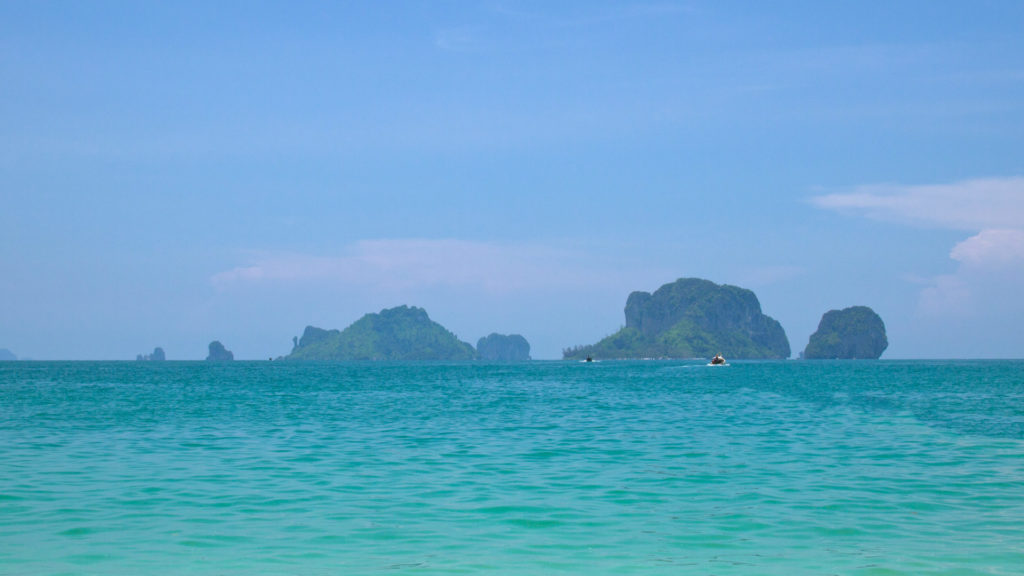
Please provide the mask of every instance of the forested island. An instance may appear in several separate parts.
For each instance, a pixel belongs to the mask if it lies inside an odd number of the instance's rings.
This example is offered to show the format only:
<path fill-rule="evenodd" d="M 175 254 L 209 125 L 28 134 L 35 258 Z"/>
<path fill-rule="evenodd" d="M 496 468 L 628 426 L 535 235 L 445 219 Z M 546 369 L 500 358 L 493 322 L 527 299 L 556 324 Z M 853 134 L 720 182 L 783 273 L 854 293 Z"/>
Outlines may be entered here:
<path fill-rule="evenodd" d="M 439 324 L 431 320 L 424 309 L 405 305 L 367 314 L 344 330 L 326 330 L 308 325 L 301 338 L 292 340 L 296 344 L 286 360 L 351 361 L 388 360 L 392 361 L 461 360 L 472 360 L 476 358 L 476 352 L 470 344 L 460 341 L 455 335 Z"/>
<path fill-rule="evenodd" d="M 459 361 L 480 360 L 504 362 L 529 360 L 530 345 L 522 335 L 504 335 L 493 333 L 478 341 L 479 350 L 466 342 L 459 340 L 457 336 L 440 324 L 431 320 L 425 309 L 403 305 L 365 315 L 344 330 L 327 330 L 313 326 L 306 327 L 301 338 L 293 338 L 293 351 L 283 360 L 342 361 Z"/>
<path fill-rule="evenodd" d="M 885 326 L 880 316 L 867 306 L 854 306 L 840 310 L 830 310 L 824 314 L 815 333 L 811 335 L 807 346 L 801 356 L 805 359 L 878 359 L 888 346 Z"/>
<path fill-rule="evenodd" d="M 479 339 L 476 347 L 478 358 L 485 361 L 508 362 L 518 362 L 530 360 L 530 345 L 524 337 L 518 334 L 506 335 L 494 333 Z"/>
<path fill-rule="evenodd" d="M 595 344 L 565 349 L 562 356 L 567 359 L 598 358 L 706 358 L 720 352 L 731 358 L 762 359 L 781 359 L 790 357 L 790 346 L 782 326 L 774 319 L 762 313 L 758 299 L 752 291 L 729 285 L 719 285 L 707 280 L 695 278 L 684 278 L 662 286 L 653 293 L 635 292 L 629 295 L 625 308 L 625 327 Z"/>

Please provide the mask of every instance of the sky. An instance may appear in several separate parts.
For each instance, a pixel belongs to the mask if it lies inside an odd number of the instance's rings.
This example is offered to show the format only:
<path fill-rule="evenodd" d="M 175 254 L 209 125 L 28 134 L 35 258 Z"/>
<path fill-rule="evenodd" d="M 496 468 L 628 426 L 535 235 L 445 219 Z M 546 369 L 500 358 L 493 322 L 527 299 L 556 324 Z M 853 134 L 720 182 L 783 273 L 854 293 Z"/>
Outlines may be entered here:
<path fill-rule="evenodd" d="M 0 2 L 0 347 L 32 359 L 129 359 L 162 346 L 169 359 L 202 359 L 215 338 L 243 360 L 286 355 L 306 325 L 342 329 L 367 313 L 403 304 L 423 307 L 437 321 L 471 344 L 492 332 L 523 334 L 537 359 L 560 358 L 562 348 L 595 342 L 623 326 L 626 296 L 689 276 L 753 289 L 765 313 L 782 323 L 796 357 L 827 310 L 869 305 L 885 320 L 890 345 L 883 358 L 1024 358 L 1024 44 L 1024 2 L 728 2 L 191 2 L 171 2 Z"/>

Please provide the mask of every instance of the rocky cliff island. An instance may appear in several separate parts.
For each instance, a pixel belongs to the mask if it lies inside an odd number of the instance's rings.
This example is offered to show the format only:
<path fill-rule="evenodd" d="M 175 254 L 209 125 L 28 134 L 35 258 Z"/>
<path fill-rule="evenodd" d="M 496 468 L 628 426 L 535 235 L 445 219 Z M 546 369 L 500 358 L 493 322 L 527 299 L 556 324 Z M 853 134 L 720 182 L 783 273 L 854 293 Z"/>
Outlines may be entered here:
<path fill-rule="evenodd" d="M 789 342 L 780 323 L 761 312 L 760 303 L 752 291 L 734 286 L 716 284 L 710 281 L 696 278 L 684 278 L 663 286 L 653 293 L 635 292 L 629 295 L 625 308 L 626 326 L 595 344 L 563 350 L 565 359 L 602 358 L 709 358 L 720 352 L 728 358 L 767 359 L 781 359 L 790 357 Z"/>
<path fill-rule="evenodd" d="M 480 338 L 477 344 L 477 355 L 480 360 L 500 362 L 517 362 L 530 360 L 530 346 L 527 340 L 522 336 L 517 334 L 507 335 L 492 333 L 486 337 Z"/>
<path fill-rule="evenodd" d="M 855 306 L 839 310 L 830 310 L 823 315 L 816 332 L 812 334 L 803 354 L 804 359 L 878 359 L 887 347 L 888 343 L 884 324 L 880 316 L 867 306 Z"/>
<path fill-rule="evenodd" d="M 452 333 L 429 318 L 426 311 L 416 307 L 401 306 L 376 313 L 367 314 L 344 330 L 326 330 L 308 325 L 301 339 L 293 339 L 294 347 L 286 360 L 351 361 L 383 360 L 398 361 L 416 361 L 439 360 L 449 361 L 470 360 L 476 358 L 476 352 L 470 344 L 461 341 Z"/>
<path fill-rule="evenodd" d="M 218 362 L 224 362 L 233 361 L 234 357 L 232 352 L 226 349 L 224 345 L 219 341 L 215 340 L 208 345 L 208 355 L 205 361 Z"/>

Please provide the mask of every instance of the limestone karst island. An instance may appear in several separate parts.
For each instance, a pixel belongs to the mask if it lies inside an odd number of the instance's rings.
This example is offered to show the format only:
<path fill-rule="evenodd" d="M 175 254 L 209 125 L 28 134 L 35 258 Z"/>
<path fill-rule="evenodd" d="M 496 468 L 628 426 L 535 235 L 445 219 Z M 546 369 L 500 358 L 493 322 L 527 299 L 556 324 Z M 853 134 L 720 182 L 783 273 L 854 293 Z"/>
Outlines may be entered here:
<path fill-rule="evenodd" d="M 493 361 L 520 361 L 529 359 L 529 344 L 522 336 L 493 334 L 480 340 L 480 352 L 441 325 L 431 320 L 424 309 L 405 305 L 367 314 L 344 330 L 327 330 L 308 325 L 300 338 L 293 338 L 293 351 L 283 359 L 290 360 L 340 361 L 463 361 L 481 359 Z"/>
<path fill-rule="evenodd" d="M 517 334 L 507 335 L 492 333 L 486 337 L 480 338 L 477 344 L 477 352 L 479 360 L 502 362 L 518 362 L 530 360 L 530 346 L 527 340 L 522 336 Z"/>
<path fill-rule="evenodd" d="M 812 334 L 802 356 L 805 359 L 878 359 L 888 346 L 885 326 L 880 316 L 867 306 L 856 306 L 838 310 L 830 310 L 823 315 L 816 332 Z"/>
<path fill-rule="evenodd" d="M 784 330 L 776 320 L 762 313 L 759 301 L 753 291 L 729 285 L 719 285 L 707 280 L 695 278 L 684 278 L 662 286 L 653 293 L 635 292 L 629 295 L 625 308 L 625 327 L 596 343 L 563 350 L 565 359 L 600 358 L 611 359 L 662 358 L 709 358 L 720 352 L 731 358 L 744 359 L 781 359 L 790 357 L 790 346 Z"/>
<path fill-rule="evenodd" d="M 229 362 L 234 360 L 234 356 L 232 352 L 226 349 L 224 345 L 219 341 L 215 340 L 210 343 L 208 347 L 208 355 L 205 361 L 214 362 Z"/>

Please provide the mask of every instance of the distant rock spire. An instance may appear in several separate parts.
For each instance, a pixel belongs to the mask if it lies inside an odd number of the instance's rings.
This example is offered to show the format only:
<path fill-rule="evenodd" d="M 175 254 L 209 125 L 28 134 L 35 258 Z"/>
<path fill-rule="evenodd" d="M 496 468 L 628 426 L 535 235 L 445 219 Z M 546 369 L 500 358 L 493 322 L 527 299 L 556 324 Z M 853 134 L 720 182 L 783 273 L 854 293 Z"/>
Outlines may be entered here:
<path fill-rule="evenodd" d="M 233 361 L 234 359 L 233 353 L 225 348 L 223 344 L 219 341 L 215 340 L 209 344 L 209 353 L 206 359 L 208 361 L 218 362 Z"/>

